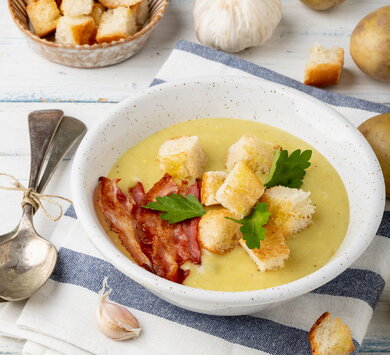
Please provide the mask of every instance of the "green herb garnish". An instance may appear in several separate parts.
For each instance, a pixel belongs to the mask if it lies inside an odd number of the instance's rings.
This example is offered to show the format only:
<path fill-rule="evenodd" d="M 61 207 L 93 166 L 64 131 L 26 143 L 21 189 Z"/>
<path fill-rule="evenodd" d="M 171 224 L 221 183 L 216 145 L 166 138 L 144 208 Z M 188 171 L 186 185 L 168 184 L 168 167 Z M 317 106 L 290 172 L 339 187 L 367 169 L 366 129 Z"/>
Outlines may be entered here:
<path fill-rule="evenodd" d="M 260 240 L 264 240 L 266 235 L 266 229 L 262 226 L 267 223 L 271 214 L 270 212 L 267 212 L 268 204 L 266 203 L 257 203 L 254 207 L 249 215 L 242 219 L 238 220 L 228 217 L 224 217 L 242 225 L 240 228 L 244 239 L 249 249 L 260 248 Z"/>
<path fill-rule="evenodd" d="M 206 213 L 201 204 L 196 197 L 192 195 L 187 195 L 185 198 L 181 195 L 175 194 L 171 194 L 167 196 L 157 197 L 156 200 L 158 202 L 149 202 L 144 208 L 165 212 L 159 216 L 161 219 L 166 220 L 171 224 L 179 222 L 196 217 L 200 217 Z"/>
<path fill-rule="evenodd" d="M 264 184 L 266 188 L 270 188 L 274 186 L 280 185 L 293 188 L 300 188 L 303 183 L 303 178 L 306 174 L 305 170 L 312 164 L 309 161 L 312 155 L 312 150 L 306 150 L 302 152 L 300 149 L 293 151 L 288 157 L 288 150 L 279 150 L 275 153 L 271 169 L 270 170 L 269 176 L 265 184 Z"/>

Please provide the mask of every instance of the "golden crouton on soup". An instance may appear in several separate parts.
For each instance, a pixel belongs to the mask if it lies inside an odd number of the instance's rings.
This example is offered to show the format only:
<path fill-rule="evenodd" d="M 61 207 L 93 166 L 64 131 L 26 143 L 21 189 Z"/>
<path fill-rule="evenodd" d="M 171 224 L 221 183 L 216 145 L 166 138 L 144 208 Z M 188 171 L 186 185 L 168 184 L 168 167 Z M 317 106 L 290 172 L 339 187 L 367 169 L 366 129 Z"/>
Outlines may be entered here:
<path fill-rule="evenodd" d="M 226 164 L 227 170 L 231 170 L 237 162 L 242 161 L 246 163 L 254 172 L 262 174 L 267 173 L 271 167 L 275 151 L 281 147 L 276 144 L 262 140 L 256 136 L 250 135 L 244 135 L 235 143 L 229 148 Z"/>
<path fill-rule="evenodd" d="M 161 145 L 158 154 L 158 161 L 159 159 L 161 169 L 176 179 L 181 180 L 192 178 L 200 178 L 202 175 L 206 161 L 206 158 L 199 139 L 197 136 L 183 136 L 181 137 L 173 138 L 166 141 Z"/>
<path fill-rule="evenodd" d="M 216 199 L 216 193 L 217 191 L 224 181 L 226 176 L 226 173 L 222 171 L 210 171 L 203 173 L 202 177 L 201 188 L 201 203 L 206 206 L 214 205 L 220 203 Z"/>
<path fill-rule="evenodd" d="M 240 224 L 237 223 L 226 218 L 227 217 L 236 218 L 237 216 L 231 212 L 223 208 L 217 208 L 219 209 L 210 210 L 204 215 L 202 217 L 199 223 L 198 233 L 198 239 L 202 247 L 216 254 L 223 254 L 228 252 L 236 246 L 241 236 L 240 228 Z"/>
<path fill-rule="evenodd" d="M 276 186 L 266 190 L 261 199 L 262 202 L 266 202 L 268 205 L 268 210 L 271 214 L 269 225 L 274 225 L 282 229 L 286 235 L 295 234 L 309 226 L 312 222 L 312 216 L 315 211 L 315 207 L 312 203 L 310 197 L 310 192 L 306 192 L 300 189 L 286 187 L 284 186 Z"/>
<path fill-rule="evenodd" d="M 240 160 L 228 174 L 224 182 L 217 191 L 216 196 L 217 201 L 223 206 L 240 217 L 244 217 L 249 214 L 252 208 L 264 192 L 265 188 L 256 175 L 248 166 L 248 165 Z"/>
<path fill-rule="evenodd" d="M 245 240 L 240 239 L 240 244 L 256 264 L 261 272 L 264 272 L 270 270 L 279 269 L 283 267 L 286 259 L 288 259 L 290 252 L 285 240 L 285 237 L 281 229 L 273 226 L 266 226 L 266 235 L 265 239 L 261 241 L 260 248 L 258 249 L 249 249 L 246 244 Z"/>

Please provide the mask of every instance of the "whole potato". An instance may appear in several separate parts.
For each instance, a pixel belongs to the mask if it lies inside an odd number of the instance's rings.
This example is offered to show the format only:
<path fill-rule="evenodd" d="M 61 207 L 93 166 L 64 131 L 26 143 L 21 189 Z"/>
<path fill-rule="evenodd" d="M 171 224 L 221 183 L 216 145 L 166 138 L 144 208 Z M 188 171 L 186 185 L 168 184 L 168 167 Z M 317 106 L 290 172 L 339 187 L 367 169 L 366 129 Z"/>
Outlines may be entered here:
<path fill-rule="evenodd" d="M 368 75 L 378 80 L 386 81 L 390 81 L 390 6 L 386 6 L 376 10 L 365 17 L 361 20 L 352 33 L 350 44 L 350 53 L 358 68 Z"/>
<path fill-rule="evenodd" d="M 309 7 L 316 10 L 326 10 L 339 4 L 340 4 L 346 0 L 301 0 L 301 2 L 302 2 Z"/>
<path fill-rule="evenodd" d="M 384 176 L 386 187 L 386 195 L 389 199 L 390 195 L 390 113 L 386 113 L 371 118 L 366 121 L 358 127 L 360 131 L 365 137 L 370 144 L 376 154 L 382 169 Z"/>

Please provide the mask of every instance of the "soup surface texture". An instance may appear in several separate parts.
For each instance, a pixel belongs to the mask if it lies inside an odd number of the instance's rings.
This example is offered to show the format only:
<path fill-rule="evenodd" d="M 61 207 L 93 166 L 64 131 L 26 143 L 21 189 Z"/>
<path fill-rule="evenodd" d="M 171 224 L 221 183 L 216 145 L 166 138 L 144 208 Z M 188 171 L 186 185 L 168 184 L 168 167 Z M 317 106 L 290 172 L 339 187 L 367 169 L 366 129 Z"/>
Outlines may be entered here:
<path fill-rule="evenodd" d="M 275 271 L 259 272 L 255 264 L 241 246 L 237 246 L 234 250 L 224 255 L 216 255 L 203 250 L 201 267 L 187 262 L 183 267 L 192 271 L 183 284 L 193 287 L 211 290 L 226 291 L 241 291 L 263 289 L 287 283 L 303 277 L 317 270 L 329 261 L 341 244 L 346 233 L 349 221 L 349 205 L 346 190 L 338 174 L 329 162 L 311 146 L 287 132 L 257 122 L 232 119 L 214 118 L 216 119 L 201 119 L 182 122 L 164 129 L 150 136 L 143 141 L 129 149 L 114 165 L 110 171 L 108 177 L 122 179 L 119 185 L 125 191 L 139 181 L 143 183 L 145 190 L 150 189 L 163 175 L 156 158 L 161 144 L 167 139 L 184 135 L 195 135 L 199 137 L 207 157 L 206 171 L 215 170 L 225 170 L 225 164 L 228 148 L 245 134 L 255 135 L 264 140 L 274 142 L 291 152 L 296 149 L 311 149 L 313 153 L 311 160 L 312 164 L 307 170 L 302 189 L 311 192 L 311 199 L 316 208 L 312 225 L 303 231 L 288 238 L 287 243 L 290 249 L 290 256 L 283 268 Z M 125 255 L 130 256 L 120 243 L 114 232 L 108 232 L 115 244 Z M 261 181 L 266 177 L 260 177 Z"/>

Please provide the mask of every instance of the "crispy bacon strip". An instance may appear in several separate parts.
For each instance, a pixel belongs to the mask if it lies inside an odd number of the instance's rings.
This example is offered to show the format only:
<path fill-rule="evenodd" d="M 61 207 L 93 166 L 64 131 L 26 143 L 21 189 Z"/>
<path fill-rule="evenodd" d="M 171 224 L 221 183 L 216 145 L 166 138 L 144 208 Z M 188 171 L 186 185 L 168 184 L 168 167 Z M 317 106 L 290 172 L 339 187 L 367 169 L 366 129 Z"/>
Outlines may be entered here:
<path fill-rule="evenodd" d="M 146 195 L 147 202 L 154 201 L 156 200 L 156 197 L 166 196 L 171 194 L 174 193 L 178 193 L 179 191 L 179 187 L 175 182 L 172 177 L 168 174 L 165 174 L 162 179 L 161 179 L 150 189 Z"/>
<path fill-rule="evenodd" d="M 175 224 L 170 224 L 160 218 L 160 212 L 143 208 L 144 205 L 160 196 L 164 196 L 174 193 L 179 193 L 183 195 L 191 194 L 199 199 L 200 192 L 199 181 L 189 187 L 185 181 L 179 187 L 167 173 L 163 178 L 154 185 L 149 192 L 145 193 L 142 183 L 138 182 L 135 186 L 129 189 L 129 196 L 125 195 L 117 186 L 118 180 L 100 179 L 98 205 L 105 217 L 111 229 L 118 234 L 123 245 L 131 254 L 136 262 L 159 276 L 181 284 L 190 272 L 183 270 L 179 267 L 188 260 L 199 265 L 201 261 L 201 254 L 197 239 L 199 218 L 195 218 Z"/>
<path fill-rule="evenodd" d="M 198 225 L 201 218 L 193 218 L 191 219 L 177 224 L 176 238 L 177 238 L 179 254 L 182 259 L 182 263 L 189 261 L 195 264 L 201 264 L 201 253 L 197 238 L 198 234 Z M 190 194 L 194 196 L 199 200 L 200 198 L 200 181 L 198 180 L 192 185 L 188 186 L 184 183 L 182 184 L 181 189 L 181 194 L 185 196 Z"/>
<path fill-rule="evenodd" d="M 142 205 L 146 204 L 146 195 L 143 186 L 141 182 L 138 182 L 133 188 L 129 189 L 129 194 L 135 202 L 135 204 L 139 206 L 144 206 Z"/>
<path fill-rule="evenodd" d="M 140 245 L 140 241 L 136 233 L 135 222 L 132 216 L 133 205 L 130 200 L 121 190 L 117 185 L 120 180 L 118 179 L 111 180 L 101 176 L 97 189 L 97 205 L 109 226 L 111 230 L 118 234 L 118 236 L 122 244 L 129 252 L 137 264 L 149 270 L 152 270 L 152 265 L 149 259 L 144 253 Z"/>

